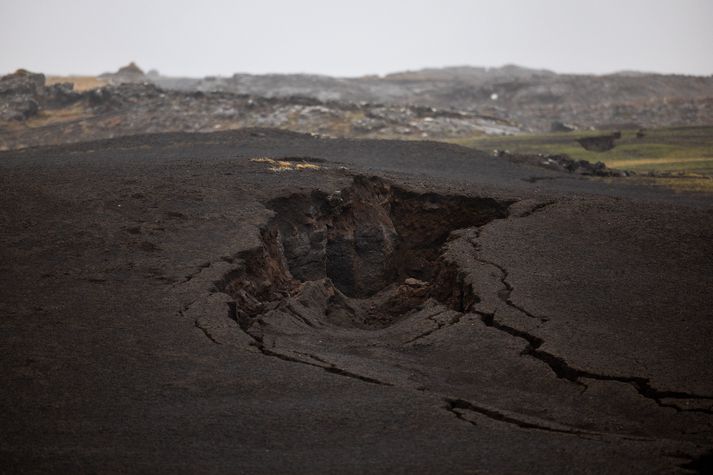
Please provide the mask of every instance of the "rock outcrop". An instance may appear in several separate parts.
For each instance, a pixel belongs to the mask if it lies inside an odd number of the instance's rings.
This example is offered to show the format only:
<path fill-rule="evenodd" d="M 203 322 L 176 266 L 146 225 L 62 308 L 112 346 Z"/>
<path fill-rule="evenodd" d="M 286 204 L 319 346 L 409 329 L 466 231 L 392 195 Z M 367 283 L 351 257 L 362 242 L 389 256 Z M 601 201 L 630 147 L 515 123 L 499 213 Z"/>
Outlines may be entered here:
<path fill-rule="evenodd" d="M 144 71 L 133 62 L 132 62 L 127 65 L 120 68 L 114 73 L 105 73 L 99 76 L 101 79 L 105 80 L 111 84 L 146 82 L 148 78 Z"/>
<path fill-rule="evenodd" d="M 0 119 L 5 120 L 13 120 L 22 121 L 37 114 L 39 110 L 38 96 L 41 95 L 44 87 L 45 79 L 44 75 L 40 74 L 36 74 L 21 69 L 13 73 L 0 78 Z"/>
<path fill-rule="evenodd" d="M 78 100 L 81 96 L 73 91 L 73 85 L 69 83 L 54 84 L 50 86 L 45 86 L 45 78 L 43 74 L 34 73 L 21 69 L 13 73 L 0 77 L 0 120 L 9 121 L 24 121 L 38 114 L 44 106 L 62 106 L 67 105 Z"/>
<path fill-rule="evenodd" d="M 615 141 L 621 138 L 621 132 L 616 132 L 611 134 L 587 137 L 582 137 L 576 141 L 586 150 L 596 152 L 603 152 L 611 150 L 615 147 Z"/>
<path fill-rule="evenodd" d="M 513 162 L 518 163 L 531 165 L 557 171 L 586 176 L 613 177 L 630 176 L 636 174 L 633 172 L 609 168 L 602 162 L 597 162 L 593 163 L 585 160 L 575 160 L 564 154 L 549 155 L 537 154 L 518 154 L 500 150 L 494 154 L 500 158 L 505 158 Z"/>

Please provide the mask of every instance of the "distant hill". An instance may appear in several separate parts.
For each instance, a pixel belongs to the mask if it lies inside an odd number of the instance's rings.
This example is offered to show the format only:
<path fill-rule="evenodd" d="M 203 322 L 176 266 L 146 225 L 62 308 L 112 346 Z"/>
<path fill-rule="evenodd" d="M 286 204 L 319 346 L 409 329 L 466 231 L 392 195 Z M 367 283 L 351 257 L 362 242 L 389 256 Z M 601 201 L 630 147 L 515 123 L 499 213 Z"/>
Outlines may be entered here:
<path fill-rule="evenodd" d="M 153 131 L 198 131 L 250 127 L 275 127 L 330 136 L 415 139 L 458 140 L 477 136 L 549 131 L 713 125 L 713 77 L 653 74 L 626 71 L 603 75 L 575 75 L 509 65 L 497 68 L 462 66 L 399 72 L 387 75 L 346 78 L 304 74 L 236 74 L 230 77 L 179 78 L 163 76 L 153 70 L 146 73 L 133 62 L 115 72 L 95 77 L 53 77 L 22 71 L 0 77 L 0 149 L 85 140 Z"/>
<path fill-rule="evenodd" d="M 133 61 L 127 65 L 120 68 L 115 73 L 104 73 L 99 76 L 99 79 L 117 84 L 131 82 L 142 82 L 147 80 L 147 77 L 143 70 L 137 66 Z"/>
<path fill-rule="evenodd" d="M 462 110 L 498 117 L 519 123 L 526 129 L 537 131 L 549 130 L 553 122 L 569 123 L 578 128 L 606 127 L 618 124 L 632 124 L 644 127 L 713 124 L 713 77 L 670 75 L 624 71 L 606 75 L 587 75 L 559 74 L 546 70 L 507 65 L 497 68 L 463 66 L 399 72 L 383 76 L 371 76 L 348 78 L 301 74 L 272 74 L 264 75 L 236 74 L 231 77 L 207 77 L 203 79 L 152 77 L 152 81 L 163 88 L 206 91 L 223 91 L 269 97 L 303 96 L 334 101 L 408 104 Z"/>

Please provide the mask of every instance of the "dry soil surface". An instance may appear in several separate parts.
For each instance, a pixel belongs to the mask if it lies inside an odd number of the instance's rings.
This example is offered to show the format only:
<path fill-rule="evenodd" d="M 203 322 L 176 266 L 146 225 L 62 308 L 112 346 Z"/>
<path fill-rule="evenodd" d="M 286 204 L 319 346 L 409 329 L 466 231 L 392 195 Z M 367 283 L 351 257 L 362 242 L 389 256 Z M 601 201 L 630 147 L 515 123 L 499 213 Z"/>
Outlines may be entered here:
<path fill-rule="evenodd" d="M 709 199 L 531 169 L 456 146 L 434 143 L 328 140 L 264 129 L 225 133 L 142 136 L 51 148 L 0 153 L 0 350 L 1 472 L 303 473 L 671 473 L 710 470 L 713 444 L 713 309 L 713 210 Z"/>

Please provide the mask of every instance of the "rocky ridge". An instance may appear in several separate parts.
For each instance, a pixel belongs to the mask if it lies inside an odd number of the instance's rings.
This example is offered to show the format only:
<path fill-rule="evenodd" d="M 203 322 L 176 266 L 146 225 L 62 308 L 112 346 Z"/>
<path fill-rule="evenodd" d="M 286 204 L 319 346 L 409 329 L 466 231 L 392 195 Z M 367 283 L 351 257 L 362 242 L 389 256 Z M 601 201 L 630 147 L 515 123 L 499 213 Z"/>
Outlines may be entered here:
<path fill-rule="evenodd" d="M 124 67 L 119 73 L 105 78 L 109 82 L 107 86 L 83 92 L 74 92 L 70 83 L 46 86 L 44 75 L 20 72 L 0 77 L 0 150 L 99 139 L 150 132 L 202 132 L 250 127 L 273 127 L 328 136 L 379 138 L 447 139 L 482 134 L 510 134 L 520 131 L 514 124 L 498 118 L 469 112 L 438 109 L 434 107 L 327 101 L 302 96 L 268 97 L 219 91 L 208 92 L 198 91 L 166 90 L 142 78 L 133 68 L 126 73 Z"/>
<path fill-rule="evenodd" d="M 564 74 L 509 65 L 501 68 L 458 67 L 401 72 L 382 76 L 368 76 L 353 78 L 336 78 L 327 76 L 294 74 L 276 74 L 262 75 L 236 74 L 230 77 L 208 77 L 200 79 L 157 77 L 153 79 L 159 85 L 171 89 L 211 91 L 228 91 L 276 97 L 284 97 L 297 94 L 326 100 L 383 102 L 406 104 L 418 104 L 440 108 L 453 108 L 495 116 L 515 122 L 532 131 L 549 131 L 553 122 L 572 124 L 578 128 L 606 128 L 612 125 L 633 124 L 644 127 L 704 125 L 713 123 L 713 76 L 704 77 L 624 72 L 600 76 Z"/>

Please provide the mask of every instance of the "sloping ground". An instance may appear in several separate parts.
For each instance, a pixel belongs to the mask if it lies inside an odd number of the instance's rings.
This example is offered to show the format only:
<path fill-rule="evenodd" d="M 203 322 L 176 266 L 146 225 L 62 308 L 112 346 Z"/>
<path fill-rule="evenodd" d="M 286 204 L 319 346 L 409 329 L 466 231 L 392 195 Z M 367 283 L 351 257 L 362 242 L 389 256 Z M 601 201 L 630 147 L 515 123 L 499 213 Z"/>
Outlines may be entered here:
<path fill-rule="evenodd" d="M 530 170 L 459 147 L 433 143 L 327 140 L 265 130 L 215 134 L 148 136 L 0 154 L 2 245 L 0 348 L 4 355 L 0 452 L 7 471 L 150 471 L 235 473 L 344 472 L 650 473 L 706 470 L 713 441 L 712 318 L 709 293 L 713 280 L 713 215 L 708 201 L 684 201 L 680 196 L 621 186 L 604 186 L 567 177 L 530 183 Z M 274 171 L 265 157 L 316 166 Z"/>

